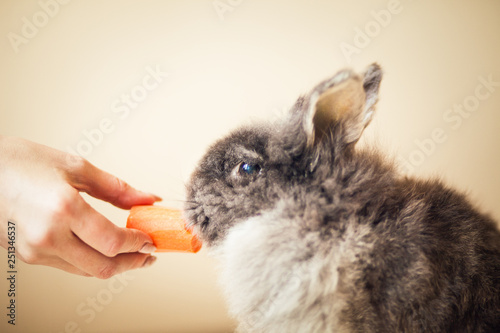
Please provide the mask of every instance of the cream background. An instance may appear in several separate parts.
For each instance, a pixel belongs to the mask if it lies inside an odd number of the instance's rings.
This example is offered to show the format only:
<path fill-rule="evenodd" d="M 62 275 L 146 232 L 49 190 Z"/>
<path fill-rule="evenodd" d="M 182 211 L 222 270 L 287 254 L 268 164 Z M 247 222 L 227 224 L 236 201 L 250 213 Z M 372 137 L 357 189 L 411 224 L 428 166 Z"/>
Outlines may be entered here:
<path fill-rule="evenodd" d="M 377 143 L 398 160 L 408 157 L 417 147 L 414 141 L 428 138 L 436 127 L 442 127 L 448 137 L 412 174 L 428 176 L 437 175 L 470 194 L 480 207 L 500 221 L 500 157 L 500 86 L 454 131 L 442 118 L 445 111 L 474 93 L 480 75 L 500 83 L 500 2 L 494 0 L 472 1 L 400 0 L 401 10 L 349 64 L 339 48 L 342 42 L 353 44 L 356 26 L 362 29 L 373 19 L 369 12 L 387 8 L 389 1 L 233 1 L 234 8 L 220 19 L 211 1 L 92 1 L 74 0 L 67 4 L 16 53 L 7 37 L 10 32 L 21 34 L 23 16 L 29 19 L 41 9 L 37 1 L 0 0 L 0 134 L 22 137 L 63 150 L 76 146 L 84 137 L 81 131 L 94 129 L 103 118 L 110 118 L 114 127 L 87 157 L 92 163 L 124 179 L 135 187 L 161 195 L 168 206 L 181 207 L 185 183 L 194 165 L 211 142 L 239 124 L 258 119 L 273 118 L 319 81 L 348 65 L 359 71 L 373 61 L 379 62 L 385 71 L 376 118 L 367 130 L 364 143 Z M 88 324 L 75 310 L 90 298 L 100 295 L 101 299 L 120 286 L 120 282 L 73 276 L 47 267 L 18 264 L 17 327 L 6 325 L 5 310 L 1 310 L 0 332 L 64 332 L 66 322 L 74 321 L 82 332 L 231 332 L 233 327 L 216 283 L 216 264 L 203 250 L 198 254 L 158 254 L 159 259 L 151 268 L 129 272 L 127 285 L 112 297 Z M 110 109 L 113 102 L 142 82 L 147 66 L 170 73 L 125 120 Z M 117 224 L 124 226 L 127 212 L 89 198 L 92 205 Z M 7 307 L 6 251 L 0 249 L 0 309 Z"/>

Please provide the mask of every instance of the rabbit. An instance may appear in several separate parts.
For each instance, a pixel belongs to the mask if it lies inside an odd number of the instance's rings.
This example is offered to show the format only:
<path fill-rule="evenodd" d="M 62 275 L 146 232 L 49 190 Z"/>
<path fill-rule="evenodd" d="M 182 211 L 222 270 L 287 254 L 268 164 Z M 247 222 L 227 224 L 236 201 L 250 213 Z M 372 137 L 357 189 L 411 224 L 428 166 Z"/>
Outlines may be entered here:
<path fill-rule="evenodd" d="M 447 186 L 439 179 L 424 180 L 401 174 L 396 164 L 376 149 L 359 149 L 354 146 L 373 117 L 383 71 L 376 62 L 360 74 L 346 68 L 318 85 L 308 94 L 300 97 L 281 120 L 243 126 L 213 144 L 199 162 L 186 184 L 185 218 L 220 264 L 219 279 L 231 314 L 236 320 L 239 332 L 500 332 L 500 233 L 496 224 L 490 217 L 478 211 L 466 196 Z"/>

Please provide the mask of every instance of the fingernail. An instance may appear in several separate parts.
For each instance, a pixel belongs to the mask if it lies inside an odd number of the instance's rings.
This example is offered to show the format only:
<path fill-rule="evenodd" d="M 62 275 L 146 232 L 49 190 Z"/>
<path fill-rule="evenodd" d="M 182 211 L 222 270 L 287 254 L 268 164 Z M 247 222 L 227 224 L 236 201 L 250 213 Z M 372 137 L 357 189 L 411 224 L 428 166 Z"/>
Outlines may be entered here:
<path fill-rule="evenodd" d="M 160 197 L 156 195 L 152 194 L 150 194 L 154 197 L 155 201 L 156 202 L 164 200 Z"/>
<path fill-rule="evenodd" d="M 162 201 L 162 198 L 159 196 L 155 194 L 148 192 L 143 191 L 139 191 L 139 194 L 140 192 L 142 196 L 146 196 L 151 197 L 154 199 L 154 202 Z"/>
<path fill-rule="evenodd" d="M 140 253 L 147 254 L 154 253 L 152 252 L 156 251 L 156 247 L 151 243 L 145 243 L 141 249 L 139 251 Z"/>
<path fill-rule="evenodd" d="M 157 258 L 153 256 L 149 256 L 145 261 L 142 267 L 143 268 L 149 267 L 150 266 L 155 262 Z"/>

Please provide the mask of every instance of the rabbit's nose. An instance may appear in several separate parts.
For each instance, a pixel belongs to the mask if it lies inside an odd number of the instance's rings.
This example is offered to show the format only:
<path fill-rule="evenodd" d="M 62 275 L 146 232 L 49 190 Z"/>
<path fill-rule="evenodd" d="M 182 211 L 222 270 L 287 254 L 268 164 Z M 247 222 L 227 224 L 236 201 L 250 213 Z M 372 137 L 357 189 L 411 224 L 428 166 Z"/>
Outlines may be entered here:
<path fill-rule="evenodd" d="M 201 220 L 200 218 L 201 221 L 199 221 L 201 226 L 202 231 L 203 230 L 207 228 L 209 224 L 210 220 L 207 216 L 200 216 Z"/>

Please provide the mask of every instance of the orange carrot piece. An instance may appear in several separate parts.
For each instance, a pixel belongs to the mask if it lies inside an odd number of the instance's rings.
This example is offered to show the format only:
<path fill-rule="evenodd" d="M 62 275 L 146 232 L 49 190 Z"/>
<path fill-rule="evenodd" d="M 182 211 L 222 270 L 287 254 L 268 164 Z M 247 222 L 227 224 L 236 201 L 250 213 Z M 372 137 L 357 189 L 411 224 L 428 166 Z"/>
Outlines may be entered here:
<path fill-rule="evenodd" d="M 201 248 L 202 244 L 196 235 L 192 234 L 190 230 L 186 229 L 186 224 L 183 218 L 180 210 L 173 209 L 159 206 L 146 205 L 132 207 L 129 214 L 126 227 L 140 230 L 146 232 L 153 240 L 154 244 L 157 248 L 156 252 L 188 252 L 197 253 Z"/>

